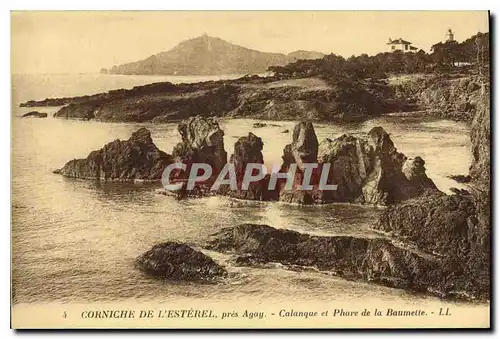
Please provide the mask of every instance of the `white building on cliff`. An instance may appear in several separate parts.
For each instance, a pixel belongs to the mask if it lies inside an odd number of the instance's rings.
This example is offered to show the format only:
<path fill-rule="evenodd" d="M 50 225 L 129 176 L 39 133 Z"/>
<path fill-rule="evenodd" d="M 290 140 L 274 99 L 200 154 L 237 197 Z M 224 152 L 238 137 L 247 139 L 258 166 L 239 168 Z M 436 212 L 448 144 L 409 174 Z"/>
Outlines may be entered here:
<path fill-rule="evenodd" d="M 416 47 L 412 46 L 412 43 L 401 38 L 393 40 L 390 37 L 389 40 L 387 44 L 389 49 L 388 51 L 390 52 L 401 51 L 404 53 L 411 52 L 415 52 L 419 49 Z"/>

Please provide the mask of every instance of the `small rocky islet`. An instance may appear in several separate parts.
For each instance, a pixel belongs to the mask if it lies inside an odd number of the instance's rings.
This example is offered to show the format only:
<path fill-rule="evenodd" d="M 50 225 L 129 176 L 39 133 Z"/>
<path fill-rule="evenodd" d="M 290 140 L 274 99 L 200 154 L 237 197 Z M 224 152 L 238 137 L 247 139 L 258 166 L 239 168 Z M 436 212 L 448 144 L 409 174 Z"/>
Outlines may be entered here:
<path fill-rule="evenodd" d="M 195 250 L 186 244 L 174 242 L 167 242 L 155 245 L 148 251 L 139 256 L 136 260 L 136 265 L 145 272 L 153 276 L 174 281 L 213 282 L 227 275 L 226 269 L 214 262 L 211 258 L 199 251 Z"/>
<path fill-rule="evenodd" d="M 36 111 L 32 111 L 27 113 L 26 113 L 22 115 L 22 118 L 45 118 L 49 115 L 46 113 Z"/>
<path fill-rule="evenodd" d="M 127 140 L 115 140 L 103 146 L 103 148 L 92 152 L 84 159 L 74 159 L 68 162 L 60 169 L 55 170 L 54 173 L 69 177 L 82 179 L 120 181 L 157 181 L 161 179 L 164 168 L 173 162 L 173 157 L 158 149 L 152 140 L 150 131 L 145 128 L 140 128 Z"/>

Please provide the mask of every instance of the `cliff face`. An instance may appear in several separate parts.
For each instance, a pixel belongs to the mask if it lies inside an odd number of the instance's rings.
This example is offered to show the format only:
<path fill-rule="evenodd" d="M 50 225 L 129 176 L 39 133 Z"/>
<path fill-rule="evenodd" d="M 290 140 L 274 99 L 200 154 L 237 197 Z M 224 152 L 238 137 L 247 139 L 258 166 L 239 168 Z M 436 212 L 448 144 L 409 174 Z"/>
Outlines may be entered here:
<path fill-rule="evenodd" d="M 215 37 L 204 35 L 199 37 L 187 40 L 180 43 L 171 50 L 153 55 L 143 60 L 115 66 L 108 70 L 107 73 L 116 74 L 172 75 L 216 75 L 258 73 L 265 72 L 270 65 L 282 65 L 300 59 L 310 59 L 323 58 L 323 54 L 318 52 L 298 51 L 286 55 L 279 53 L 266 53 L 236 45 Z"/>
<path fill-rule="evenodd" d="M 478 106 L 477 112 L 473 121 L 471 130 L 472 152 L 472 164 L 470 170 L 470 174 L 472 178 L 472 188 L 471 192 L 476 209 L 476 214 L 477 222 L 474 226 L 470 239 L 471 243 L 471 251 L 467 262 L 469 270 L 477 277 L 476 279 L 483 289 L 488 289 L 490 285 L 490 276 L 491 264 L 490 260 L 491 250 L 491 176 L 491 156 L 490 152 L 491 146 L 491 116 L 489 92 L 489 88 L 485 88 L 485 92 Z"/>

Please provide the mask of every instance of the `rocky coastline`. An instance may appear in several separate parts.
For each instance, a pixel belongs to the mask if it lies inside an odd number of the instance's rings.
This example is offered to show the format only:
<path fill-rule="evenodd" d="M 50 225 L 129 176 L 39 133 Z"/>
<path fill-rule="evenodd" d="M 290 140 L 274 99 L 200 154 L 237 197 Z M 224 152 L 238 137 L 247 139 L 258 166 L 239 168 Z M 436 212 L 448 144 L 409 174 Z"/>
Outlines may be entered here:
<path fill-rule="evenodd" d="M 234 263 L 241 266 L 257 266 L 277 262 L 289 267 L 312 267 L 324 272 L 348 279 L 358 280 L 416 292 L 422 292 L 445 298 L 485 301 L 490 300 L 490 114 L 489 98 L 485 96 L 478 104 L 471 130 L 473 161 L 470 171 L 471 180 L 470 193 L 447 195 L 432 189 L 425 194 L 391 204 L 383 212 L 378 220 L 374 220 L 372 229 L 385 233 L 384 237 L 367 239 L 349 236 L 315 236 L 284 229 L 278 229 L 265 225 L 244 224 L 227 228 L 215 234 L 204 246 L 208 249 L 232 254 Z M 307 139 L 312 136 L 311 129 L 307 123 L 299 123 L 294 132 L 293 140 L 307 141 L 309 153 L 295 146 L 296 154 L 301 150 L 299 160 L 314 159 L 314 148 L 319 146 Z M 401 166 L 403 173 L 411 173 L 425 184 L 432 186 L 428 179 L 422 180 L 423 159 L 415 158 L 405 166 Z M 257 151 L 249 158 L 259 161 L 262 144 L 254 134 L 239 140 L 238 146 L 256 144 L 256 147 L 245 147 Z M 386 140 L 382 148 L 395 159 L 402 159 L 380 130 L 377 140 Z M 285 150 L 284 154 L 293 155 L 293 142 Z"/>
<path fill-rule="evenodd" d="M 491 175 L 490 156 L 491 139 L 490 128 L 490 103 L 487 89 L 483 88 L 483 93 L 478 102 L 471 128 L 472 156 L 473 160 L 470 169 L 471 180 L 469 184 L 469 190 L 452 196 L 430 197 L 422 197 L 392 206 L 385 210 L 379 220 L 374 224 L 374 228 L 390 233 L 396 239 L 415 245 L 422 250 L 438 255 L 446 260 L 447 265 L 452 266 L 455 275 L 463 277 L 463 288 L 480 299 L 490 299 L 491 241 L 491 204 L 490 179 Z"/>
<path fill-rule="evenodd" d="M 352 280 L 359 280 L 415 292 L 424 292 L 444 298 L 466 298 L 473 299 L 484 298 L 480 291 L 473 290 L 468 283 L 468 277 L 456 271 L 454 267 L 447 259 L 409 247 L 404 244 L 381 238 L 361 238 L 350 236 L 315 236 L 284 229 L 278 229 L 265 225 L 244 224 L 228 228 L 216 233 L 206 246 L 209 249 L 233 254 L 235 263 L 240 266 L 257 266 L 273 262 L 282 264 L 289 267 L 312 267 L 326 273 Z"/>
<path fill-rule="evenodd" d="M 121 89 L 93 95 L 70 98 L 50 98 L 40 101 L 29 101 L 22 103 L 20 107 L 62 106 L 53 116 L 59 118 L 102 121 L 107 122 L 151 122 L 156 123 L 177 122 L 196 115 L 223 117 L 244 117 L 271 120 L 290 120 L 307 119 L 317 121 L 359 121 L 382 113 L 378 108 L 382 106 L 382 102 L 367 90 L 361 88 L 357 96 L 344 94 L 345 88 L 331 88 L 321 78 L 291 79 L 283 80 L 271 77 L 248 76 L 239 79 L 231 80 L 210 81 L 188 84 L 157 83 L 135 87 L 129 90 Z M 358 102 L 358 97 L 373 97 L 372 101 Z M 375 106 L 374 101 L 378 102 Z"/>
<path fill-rule="evenodd" d="M 49 98 L 39 101 L 31 100 L 20 104 L 21 107 L 61 107 L 53 116 L 59 118 L 89 120 L 108 122 L 143 122 L 164 123 L 177 122 L 196 115 L 202 115 L 207 117 L 248 118 L 270 120 L 308 120 L 317 122 L 352 121 L 363 121 L 386 113 L 416 111 L 422 111 L 429 115 L 465 121 L 472 121 L 480 96 L 480 82 L 477 76 L 465 74 L 457 77 L 445 77 L 441 75 L 412 76 L 403 81 L 387 79 L 381 81 L 369 80 L 357 80 L 353 82 L 340 81 L 332 85 L 319 77 L 283 79 L 277 76 L 261 77 L 254 75 L 232 80 L 209 81 L 187 84 L 174 84 L 167 82 L 156 83 L 135 87 L 131 89 L 119 89 L 97 94 L 77 97 Z"/>
<path fill-rule="evenodd" d="M 117 140 L 92 153 L 85 159 L 72 160 L 55 172 L 64 176 L 87 179 L 128 181 L 139 180 L 159 181 L 164 168 L 174 162 L 182 162 L 188 167 L 197 162 L 210 164 L 214 169 L 211 178 L 198 185 L 194 195 L 181 188 L 176 198 L 202 197 L 213 193 L 240 199 L 307 204 L 322 204 L 345 202 L 386 206 L 378 220 L 373 220 L 372 229 L 385 233 L 384 237 L 369 239 L 347 236 L 315 236 L 264 225 L 243 224 L 222 230 L 204 245 L 207 249 L 234 254 L 236 265 L 259 265 L 275 262 L 288 266 L 313 267 L 347 279 L 360 280 L 413 291 L 429 293 L 444 298 L 462 298 L 472 300 L 490 300 L 490 172 L 490 105 L 486 89 L 467 85 L 474 94 L 463 99 L 472 104 L 459 119 L 471 121 L 472 162 L 468 190 L 449 195 L 440 192 L 425 173 L 425 161 L 420 157 L 409 159 L 397 150 L 388 133 L 381 126 L 361 135 L 343 135 L 318 141 L 312 119 L 299 121 L 291 134 L 291 143 L 284 148 L 280 172 L 287 172 L 293 162 L 297 167 L 291 190 L 285 190 L 283 181 L 273 190 L 266 189 L 269 177 L 254 183 L 249 190 L 241 190 L 241 176 L 247 163 L 264 163 L 262 151 L 265 146 L 257 134 L 251 133 L 238 139 L 229 158 L 224 146 L 224 133 L 213 116 L 200 115 L 192 116 L 177 112 L 172 116 L 186 118 L 177 126 L 182 141 L 173 148 L 171 156 L 154 146 L 149 130 L 142 128 L 125 141 Z M 149 274 L 173 280 L 203 281 L 224 278 L 225 269 L 184 244 L 165 243 L 156 246 L 138 259 L 138 265 Z M 112 94 L 124 96 L 120 99 L 101 98 L 80 103 L 71 102 L 55 115 L 70 117 L 76 115 L 92 119 L 112 113 L 98 103 L 101 99 L 121 107 L 129 94 Z M 296 189 L 305 175 L 305 164 L 317 163 L 321 166 L 330 165 L 329 183 L 338 185 L 338 191 L 327 192 L 317 189 L 317 172 L 312 173 L 313 189 L 305 191 Z M 200 106 L 208 96 L 217 97 L 220 93 L 241 95 L 241 88 L 226 83 L 223 89 L 210 89 L 212 85 L 193 84 L 190 100 L 196 98 Z M 226 187 L 211 193 L 208 189 L 227 162 L 235 165 L 238 190 L 230 190 Z M 149 121 L 159 116 L 150 113 L 149 108 L 137 115 L 136 106 L 120 115 L 120 120 L 129 113 L 130 121 Z M 157 96 L 155 86 L 169 86 L 175 93 L 179 86 L 162 84 L 153 86 L 147 96 Z M 172 179 L 186 180 L 185 173 L 174 171 Z M 442 100 L 454 100 L 456 94 L 449 94 Z M 240 108 L 249 103 L 236 100 Z M 215 99 L 207 112 L 218 105 Z M 255 79 L 258 86 L 267 80 Z M 207 86 L 202 95 L 199 86 Z M 180 93 L 177 101 L 184 102 Z M 452 106 L 447 112 L 456 112 Z"/>

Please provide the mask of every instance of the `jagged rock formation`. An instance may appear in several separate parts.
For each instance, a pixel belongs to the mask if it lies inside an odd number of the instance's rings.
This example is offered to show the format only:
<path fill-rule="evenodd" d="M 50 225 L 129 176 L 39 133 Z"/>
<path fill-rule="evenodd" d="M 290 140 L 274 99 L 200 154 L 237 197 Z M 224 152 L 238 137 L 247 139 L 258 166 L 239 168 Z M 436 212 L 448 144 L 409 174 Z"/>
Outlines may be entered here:
<path fill-rule="evenodd" d="M 297 167 L 293 181 L 292 189 L 289 189 L 283 180 L 279 181 L 279 200 L 285 202 L 303 204 L 313 204 L 321 201 L 322 192 L 319 191 L 317 186 L 319 182 L 319 169 L 315 169 L 311 174 L 310 184 L 314 186 L 312 190 L 305 190 L 299 189 L 304 180 L 305 174 L 305 164 L 316 163 L 318 152 L 318 142 L 312 122 L 302 121 L 295 126 L 292 136 L 292 143 L 285 146 L 283 153 L 283 163 L 279 172 L 285 173 L 289 172 L 291 164 L 295 163 Z"/>
<path fill-rule="evenodd" d="M 195 116 L 179 123 L 178 128 L 182 141 L 174 147 L 172 154 L 176 162 L 184 163 L 186 166 L 186 170 L 174 170 L 170 177 L 172 182 L 184 182 L 183 186 L 178 192 L 180 198 L 188 196 L 202 196 L 208 194 L 210 188 L 224 166 L 227 162 L 227 153 L 224 148 L 223 131 L 215 119 L 201 116 Z M 203 182 L 197 182 L 194 191 L 186 191 L 186 183 L 194 163 L 202 163 L 210 166 L 212 170 L 210 178 Z"/>
<path fill-rule="evenodd" d="M 224 252 L 229 251 L 237 254 L 236 263 L 243 265 L 256 265 L 272 262 L 277 262 L 286 265 L 296 265 L 310 267 L 315 267 L 323 271 L 327 271 L 344 278 L 368 281 L 393 287 L 432 293 L 442 297 L 462 297 L 464 292 L 461 277 L 454 272 L 454 267 L 444 264 L 438 257 L 424 254 L 402 246 L 393 244 L 390 240 L 378 238 L 367 239 L 348 236 L 313 236 L 284 229 L 278 229 L 265 225 L 244 224 L 224 229 L 216 234 L 205 246 L 211 249 Z"/>
<path fill-rule="evenodd" d="M 224 141 L 223 139 L 224 133 L 215 119 L 207 118 L 200 116 L 195 116 L 181 122 L 178 126 L 179 135 L 181 135 L 182 141 L 174 147 L 172 154 L 178 162 L 182 162 L 188 165 L 188 173 L 189 171 L 189 166 L 194 163 L 203 163 L 212 166 L 212 175 L 217 176 L 221 169 L 227 162 L 227 153 L 224 148 Z"/>
<path fill-rule="evenodd" d="M 221 187 L 220 193 L 229 195 L 229 196 L 241 199 L 252 200 L 276 200 L 276 191 L 268 191 L 269 175 L 267 175 L 261 180 L 249 183 L 248 189 L 242 189 L 244 175 L 248 164 L 264 164 L 264 161 L 262 153 L 263 145 L 262 139 L 250 132 L 248 136 L 239 138 L 234 146 L 234 153 L 231 155 L 230 162 L 235 168 L 237 186 L 238 190 L 234 191 L 229 190 L 227 185 Z M 250 174 L 257 175 L 257 170 L 253 170 Z"/>
<path fill-rule="evenodd" d="M 194 196 L 198 197 L 216 193 L 249 200 L 277 200 L 290 203 L 305 204 L 319 204 L 335 202 L 349 202 L 385 205 L 394 203 L 427 194 L 439 194 L 438 190 L 432 181 L 425 174 L 424 161 L 419 157 L 408 159 L 402 154 L 398 152 L 388 134 L 380 127 L 373 128 L 366 136 L 355 137 L 350 135 L 344 135 L 335 140 L 327 139 L 319 145 L 312 123 L 303 121 L 295 125 L 291 144 L 285 146 L 283 153 L 283 163 L 279 173 L 291 173 L 291 165 L 296 163 L 296 169 L 290 189 L 286 179 L 278 179 L 276 189 L 268 189 L 270 174 L 260 181 L 251 183 L 248 190 L 241 189 L 246 166 L 251 163 L 264 164 L 262 153 L 263 144 L 261 139 L 252 133 L 236 142 L 230 161 L 234 166 L 237 179 L 237 190 L 231 190 L 229 185 L 222 185 L 217 192 L 208 192 L 226 162 L 227 155 L 224 150 L 223 132 L 215 121 L 199 116 L 180 123 L 179 128 L 183 141 L 174 148 L 173 155 L 176 160 L 187 164 L 187 170 L 174 172 L 172 179 L 186 182 L 191 166 L 195 162 L 211 165 L 213 169 L 211 178 L 203 182 L 197 182 L 194 191 L 185 191 L 185 184 L 178 197 Z M 327 162 L 330 166 L 327 184 L 337 185 L 337 190 L 322 190 L 319 185 L 323 168 Z M 307 164 L 319 162 L 318 166 L 312 170 L 309 182 L 312 188 L 302 189 Z"/>
<path fill-rule="evenodd" d="M 286 172 L 290 163 L 297 162 L 298 168 L 294 183 L 294 189 L 290 191 L 283 190 L 283 183 L 280 193 L 280 200 L 305 204 L 336 202 L 350 202 L 365 203 L 377 205 L 387 205 L 425 194 L 437 193 L 438 189 L 425 173 L 424 162 L 419 156 L 414 159 L 407 159 L 403 154 L 398 152 L 386 131 L 380 127 L 373 128 L 367 135 L 357 137 L 350 135 L 343 135 L 334 140 L 326 139 L 319 146 L 312 124 L 302 122 L 295 127 L 292 144 L 286 146 L 284 151 L 282 172 Z M 320 165 L 313 173 L 311 181 L 314 190 L 304 191 L 295 189 L 302 181 L 304 176 L 303 163 L 313 163 L 318 161 Z M 322 191 L 318 189 L 322 167 L 326 163 L 330 163 L 330 168 L 327 184 L 336 185 L 338 190 Z"/>
<path fill-rule="evenodd" d="M 47 113 L 44 113 L 36 111 L 32 111 L 27 113 L 26 113 L 22 115 L 23 118 L 28 117 L 42 118 L 46 118 L 48 116 Z"/>
<path fill-rule="evenodd" d="M 140 128 L 127 140 L 122 141 L 118 139 L 105 145 L 102 149 L 91 152 L 87 158 L 83 159 L 74 159 L 65 164 L 63 168 L 53 172 L 68 177 L 87 179 L 127 181 L 143 180 L 148 181 L 157 181 L 161 179 L 164 168 L 173 162 L 173 158 L 167 154 L 158 149 L 152 140 L 150 131 L 144 128 Z"/>
<path fill-rule="evenodd" d="M 185 244 L 173 242 L 167 242 L 153 246 L 150 250 L 139 256 L 136 260 L 137 267 L 154 276 L 176 281 L 195 281 L 199 282 L 208 281 L 213 281 L 227 275 L 226 270 L 200 251 L 196 251 L 189 246 Z"/>

